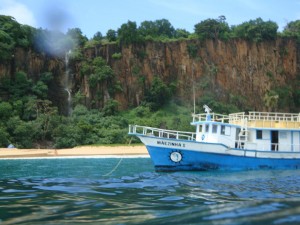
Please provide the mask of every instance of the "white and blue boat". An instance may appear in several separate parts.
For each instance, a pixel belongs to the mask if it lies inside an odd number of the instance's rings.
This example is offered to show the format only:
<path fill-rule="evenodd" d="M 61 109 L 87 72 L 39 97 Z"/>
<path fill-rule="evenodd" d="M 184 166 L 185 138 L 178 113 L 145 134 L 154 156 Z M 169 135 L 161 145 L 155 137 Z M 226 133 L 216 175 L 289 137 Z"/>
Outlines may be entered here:
<path fill-rule="evenodd" d="M 192 115 L 193 119 L 191 125 L 195 126 L 196 132 L 187 132 L 162 129 L 144 126 L 134 125 L 129 125 L 129 134 L 137 136 L 145 145 L 154 164 L 156 171 L 206 170 L 238 170 L 261 169 L 300 169 L 300 113 L 258 112 L 250 112 L 247 114 L 243 112 L 226 115 L 211 113 L 211 109 L 205 105 L 205 113 Z"/>

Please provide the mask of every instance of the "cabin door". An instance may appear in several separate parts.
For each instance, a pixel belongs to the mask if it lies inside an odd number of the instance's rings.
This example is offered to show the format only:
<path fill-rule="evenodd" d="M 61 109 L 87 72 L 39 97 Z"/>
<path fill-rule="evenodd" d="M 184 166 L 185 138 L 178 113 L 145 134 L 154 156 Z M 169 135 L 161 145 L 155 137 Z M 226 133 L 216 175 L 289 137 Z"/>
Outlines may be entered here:
<path fill-rule="evenodd" d="M 271 131 L 271 150 L 274 151 L 278 151 L 278 146 L 279 142 L 278 135 L 278 131 Z"/>

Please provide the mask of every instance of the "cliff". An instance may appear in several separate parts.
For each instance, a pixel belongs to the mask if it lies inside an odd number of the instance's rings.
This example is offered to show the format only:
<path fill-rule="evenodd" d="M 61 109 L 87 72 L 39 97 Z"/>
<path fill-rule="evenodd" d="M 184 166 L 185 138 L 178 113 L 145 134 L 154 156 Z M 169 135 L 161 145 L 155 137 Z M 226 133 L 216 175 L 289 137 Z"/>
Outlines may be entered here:
<path fill-rule="evenodd" d="M 149 42 L 142 45 L 133 45 L 119 49 L 115 46 L 106 45 L 86 50 L 86 57 L 93 57 L 100 55 L 105 58 L 114 70 L 123 89 L 116 97 L 121 104 L 125 108 L 130 105 L 138 105 L 143 98 L 144 89 L 149 87 L 154 76 L 159 76 L 162 80 L 168 84 L 175 81 L 177 88 L 175 98 L 183 102 L 192 104 L 192 90 L 194 86 L 197 101 L 207 95 L 213 96 L 220 101 L 229 102 L 238 106 L 254 110 L 267 110 L 265 104 L 264 97 L 270 91 L 282 88 L 286 88 L 292 92 L 300 87 L 296 86 L 299 79 L 299 48 L 295 40 L 289 39 L 279 39 L 275 41 L 257 43 L 253 43 L 242 40 L 229 40 L 228 42 L 209 40 L 202 42 L 198 40 L 182 41 L 177 41 L 165 43 L 157 42 Z M 111 57 L 113 53 L 120 51 L 122 55 L 121 59 L 115 60 Z M 140 78 L 144 76 L 144 82 L 141 86 Z M 292 109 L 288 107 L 280 110 L 289 110 Z M 83 89 L 85 85 L 83 82 L 81 86 Z M 290 97 L 292 93 L 287 93 Z"/>
<path fill-rule="evenodd" d="M 189 40 L 169 42 L 152 42 L 120 47 L 115 44 L 100 45 L 83 51 L 85 61 L 99 56 L 103 57 L 113 70 L 122 90 L 115 93 L 114 97 L 120 104 L 121 109 L 139 105 L 143 99 L 145 91 L 150 86 L 154 76 L 159 76 L 167 85 L 174 84 L 176 88 L 174 99 L 184 104 L 192 104 L 193 89 L 195 90 L 196 102 L 206 96 L 210 96 L 217 100 L 233 104 L 245 109 L 256 110 L 267 110 L 264 98 L 268 92 L 282 88 L 289 91 L 284 94 L 285 98 L 278 101 L 287 101 L 287 97 L 293 98 L 293 92 L 299 89 L 299 48 L 295 40 L 278 38 L 278 40 L 258 43 L 253 43 L 242 40 L 230 40 L 226 42 L 215 40 Z M 44 72 L 52 72 L 54 78 L 49 91 L 50 98 L 63 112 L 67 98 L 67 94 L 65 90 L 64 83 L 66 72 L 66 65 L 65 58 L 56 58 L 22 49 L 16 49 L 13 60 L 7 64 L 0 63 L 0 76 L 10 76 L 16 71 L 24 71 L 32 80 L 37 80 L 40 74 Z M 94 99 L 93 90 L 89 85 L 88 74 L 82 76 L 80 69 L 82 65 L 82 61 L 74 61 L 69 64 L 70 73 L 73 79 L 71 89 L 72 96 L 79 91 L 85 96 L 85 104 L 90 105 L 92 101 L 103 102 L 114 96 L 103 96 L 99 99 Z M 299 110 L 299 106 L 286 103 L 282 109 L 279 104 L 279 111 Z M 120 58 L 113 57 L 113 53 L 122 53 Z M 104 104 L 96 104 L 100 107 Z"/>

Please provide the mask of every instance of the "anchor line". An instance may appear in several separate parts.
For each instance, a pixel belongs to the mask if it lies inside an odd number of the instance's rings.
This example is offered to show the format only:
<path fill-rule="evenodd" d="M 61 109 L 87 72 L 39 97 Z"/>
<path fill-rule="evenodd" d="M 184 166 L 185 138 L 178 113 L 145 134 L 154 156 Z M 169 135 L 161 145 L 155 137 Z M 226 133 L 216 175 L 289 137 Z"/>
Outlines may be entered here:
<path fill-rule="evenodd" d="M 119 166 L 121 163 L 123 159 L 123 157 L 121 157 L 119 161 L 115 167 L 109 172 L 108 173 L 103 175 L 104 176 L 108 176 L 114 172 Z M 130 146 L 132 140 L 132 136 L 129 142 L 128 146 Z"/>

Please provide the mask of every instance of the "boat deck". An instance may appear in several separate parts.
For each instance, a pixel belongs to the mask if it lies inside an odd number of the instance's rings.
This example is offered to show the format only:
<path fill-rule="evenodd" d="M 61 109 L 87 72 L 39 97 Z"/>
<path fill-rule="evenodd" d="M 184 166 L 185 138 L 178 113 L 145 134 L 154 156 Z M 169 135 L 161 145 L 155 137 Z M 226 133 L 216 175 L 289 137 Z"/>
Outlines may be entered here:
<path fill-rule="evenodd" d="M 133 125 L 129 125 L 129 134 L 132 135 L 143 135 L 156 137 L 165 138 L 169 139 L 170 138 L 185 140 L 195 140 L 196 138 L 196 133 L 194 132 L 187 132 L 171 130 L 162 129 L 145 126 Z"/>
<path fill-rule="evenodd" d="M 227 115 L 217 114 L 213 113 L 209 115 L 209 119 L 206 113 L 200 114 L 193 114 L 193 122 L 215 121 L 216 122 L 228 123 L 238 125 L 245 127 L 245 126 L 250 127 L 257 128 L 292 129 L 300 129 L 300 113 L 296 114 L 297 113 L 289 113 L 267 112 L 249 112 L 249 114 L 245 114 L 245 112 L 241 112 L 239 113 L 235 113 Z"/>

